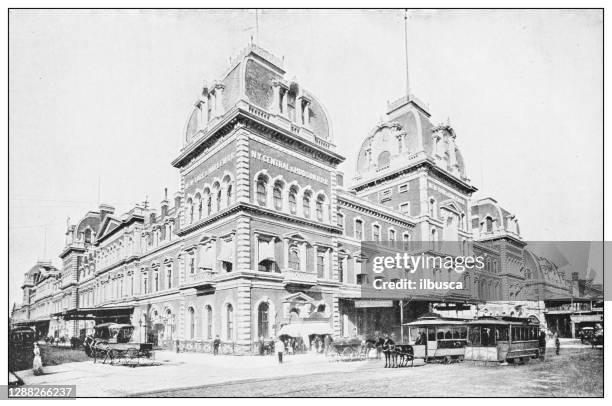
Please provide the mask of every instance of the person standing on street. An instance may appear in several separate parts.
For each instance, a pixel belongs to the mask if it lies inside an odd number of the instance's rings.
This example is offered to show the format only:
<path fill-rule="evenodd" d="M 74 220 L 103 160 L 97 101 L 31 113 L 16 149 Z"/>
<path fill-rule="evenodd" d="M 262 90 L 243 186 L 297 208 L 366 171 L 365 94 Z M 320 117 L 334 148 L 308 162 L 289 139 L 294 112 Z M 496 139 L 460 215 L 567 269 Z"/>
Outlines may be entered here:
<path fill-rule="evenodd" d="M 40 353 L 40 349 L 37 343 L 34 343 L 34 349 L 33 372 L 34 375 L 40 375 L 44 374 L 42 366 L 43 367 L 41 358 Z"/>
<path fill-rule="evenodd" d="M 216 336 L 213 342 L 213 355 L 218 355 L 220 345 L 221 341 L 218 334 Z"/>
<path fill-rule="evenodd" d="M 543 361 L 545 357 L 546 347 L 546 334 L 544 331 L 540 331 L 540 333 L 538 339 L 538 343 L 540 355 L 540 359 Z"/>
<path fill-rule="evenodd" d="M 555 333 L 555 341 L 556 355 L 559 355 L 560 353 L 560 342 L 558 333 Z"/>
<path fill-rule="evenodd" d="M 284 342 L 279 338 L 278 337 L 276 341 L 274 344 L 275 351 L 277 351 L 279 364 L 282 364 L 283 362 L 283 356 L 285 348 Z"/>

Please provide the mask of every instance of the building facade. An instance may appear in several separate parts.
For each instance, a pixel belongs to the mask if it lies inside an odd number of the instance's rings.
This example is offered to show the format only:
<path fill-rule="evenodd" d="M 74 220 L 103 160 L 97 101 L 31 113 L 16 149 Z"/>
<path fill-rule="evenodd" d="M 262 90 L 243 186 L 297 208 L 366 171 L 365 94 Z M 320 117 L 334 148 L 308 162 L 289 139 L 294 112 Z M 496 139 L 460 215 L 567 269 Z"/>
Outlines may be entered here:
<path fill-rule="evenodd" d="M 345 186 L 343 173 L 337 167 L 345 158 L 337 152 L 329 115 L 314 94 L 289 78 L 279 59 L 253 43 L 231 61 L 230 68 L 220 80 L 202 86 L 183 132 L 183 146 L 171 164 L 179 171 L 180 189 L 170 201 L 167 192 L 158 212 L 144 203 L 119 216 L 111 206 L 102 205 L 66 229 L 66 245 L 60 256 L 62 269 L 41 263 L 26 273 L 23 302 L 13 310 L 13 321 L 25 324 L 48 323 L 46 334 L 72 337 L 87 333 L 95 323 L 114 320 L 134 324 L 136 337 L 169 349 L 177 345 L 187 351 L 210 351 L 213 338 L 220 336 L 222 353 L 245 354 L 254 352 L 260 338 L 272 338 L 288 326 L 306 336 L 330 334 L 335 337 L 398 331 L 400 323 L 432 310 L 454 315 L 495 314 L 538 317 L 543 323 L 544 300 L 538 294 L 545 288 L 570 297 L 573 285 L 550 264 L 525 249 L 516 217 L 490 198 L 474 201 L 472 195 L 477 189 L 471 184 L 451 125 L 432 125 L 427 106 L 411 95 L 389 104 L 385 120 L 370 131 L 360 149 L 353 185 Z M 362 241 L 400 241 L 412 250 L 433 255 L 456 255 L 472 253 L 486 257 L 485 268 L 462 274 L 463 289 L 451 293 L 422 297 L 393 294 L 381 301 L 363 297 L 362 285 L 368 283 Z"/>

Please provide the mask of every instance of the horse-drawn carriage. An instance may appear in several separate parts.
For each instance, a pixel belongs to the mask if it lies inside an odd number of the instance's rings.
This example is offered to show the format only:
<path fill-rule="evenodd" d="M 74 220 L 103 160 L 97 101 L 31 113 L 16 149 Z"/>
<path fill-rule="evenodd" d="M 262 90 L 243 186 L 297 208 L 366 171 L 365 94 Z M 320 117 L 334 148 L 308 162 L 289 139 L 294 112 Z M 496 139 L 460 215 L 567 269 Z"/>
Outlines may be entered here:
<path fill-rule="evenodd" d="M 363 360 L 367 359 L 370 351 L 375 348 L 375 344 L 373 340 L 366 340 L 355 337 L 353 338 L 344 338 L 335 340 L 331 343 L 327 353 L 329 357 L 339 361 L 346 361 Z"/>
<path fill-rule="evenodd" d="M 112 365 L 116 361 L 123 361 L 133 366 L 140 363 L 141 358 L 149 359 L 153 357 L 153 347 L 151 343 L 136 343 L 132 342 L 132 337 L 134 328 L 131 324 L 103 323 L 94 327 L 94 335 L 86 338 L 84 345 L 85 351 L 88 356 L 93 357 L 95 363 L 100 358 L 104 364 L 108 359 Z"/>

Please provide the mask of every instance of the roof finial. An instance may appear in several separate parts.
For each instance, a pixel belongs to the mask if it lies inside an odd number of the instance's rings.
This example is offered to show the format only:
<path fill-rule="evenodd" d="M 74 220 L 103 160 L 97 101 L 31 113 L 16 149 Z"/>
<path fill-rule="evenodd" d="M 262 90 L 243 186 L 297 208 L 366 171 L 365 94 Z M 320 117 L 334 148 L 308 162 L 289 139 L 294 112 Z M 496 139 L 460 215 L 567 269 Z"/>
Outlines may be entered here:
<path fill-rule="evenodd" d="M 404 27 L 405 29 L 405 59 L 406 81 L 406 92 L 407 100 L 410 101 L 410 87 L 409 76 L 408 43 L 407 22 L 408 18 L 407 9 L 405 9 L 404 21 L 405 21 Z"/>

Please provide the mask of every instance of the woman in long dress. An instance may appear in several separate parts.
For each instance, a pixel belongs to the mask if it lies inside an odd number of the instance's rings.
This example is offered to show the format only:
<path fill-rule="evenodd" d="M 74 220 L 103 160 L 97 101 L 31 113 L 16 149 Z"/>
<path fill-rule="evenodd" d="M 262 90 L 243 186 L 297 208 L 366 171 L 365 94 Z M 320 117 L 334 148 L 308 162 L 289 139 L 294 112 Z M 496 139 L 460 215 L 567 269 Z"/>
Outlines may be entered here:
<path fill-rule="evenodd" d="M 33 353 L 34 351 L 33 370 L 34 375 L 42 375 L 43 373 L 42 362 L 40 354 L 40 350 L 37 343 L 35 343 Z"/>

